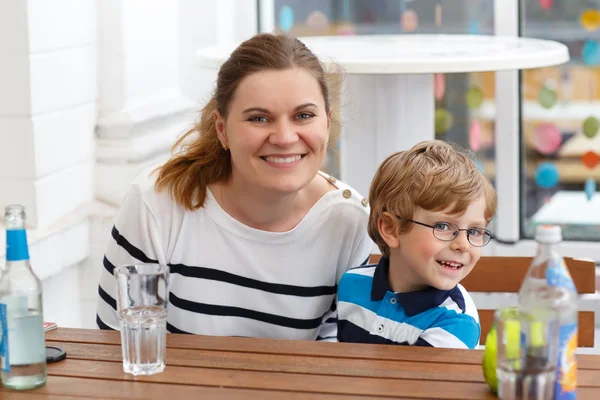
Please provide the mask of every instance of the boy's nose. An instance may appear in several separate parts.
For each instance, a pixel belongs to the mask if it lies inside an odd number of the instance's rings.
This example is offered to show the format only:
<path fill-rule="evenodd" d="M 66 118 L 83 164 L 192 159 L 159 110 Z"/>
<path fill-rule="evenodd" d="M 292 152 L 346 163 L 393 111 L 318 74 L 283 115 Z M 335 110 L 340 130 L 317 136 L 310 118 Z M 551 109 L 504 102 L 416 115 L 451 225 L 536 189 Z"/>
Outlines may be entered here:
<path fill-rule="evenodd" d="M 457 237 L 453 240 L 451 244 L 451 248 L 456 251 L 465 252 L 469 251 L 471 245 L 470 244 L 468 240 L 467 232 L 465 231 L 459 231 L 459 233 Z"/>

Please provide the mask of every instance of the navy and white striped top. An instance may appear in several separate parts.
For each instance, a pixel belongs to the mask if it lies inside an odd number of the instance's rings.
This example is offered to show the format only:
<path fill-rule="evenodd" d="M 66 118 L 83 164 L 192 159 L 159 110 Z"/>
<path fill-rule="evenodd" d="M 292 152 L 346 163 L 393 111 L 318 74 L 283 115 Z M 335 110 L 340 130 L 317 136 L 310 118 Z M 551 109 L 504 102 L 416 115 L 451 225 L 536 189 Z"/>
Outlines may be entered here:
<path fill-rule="evenodd" d="M 339 279 L 350 266 L 362 264 L 368 257 L 373 246 L 366 229 L 369 209 L 358 193 L 341 182 L 329 179 L 338 189 L 325 194 L 296 227 L 286 232 L 267 232 L 248 227 L 233 218 L 222 209 L 209 190 L 205 206 L 193 212 L 187 211 L 171 199 L 167 192 L 157 192 L 154 188 L 155 179 L 146 172 L 136 180 L 121 204 L 112 232 L 112 239 L 106 252 L 100 277 L 97 323 L 100 328 L 118 330 L 113 267 L 140 262 L 157 262 L 168 265 L 171 269 L 167 323 L 169 332 L 230 336 L 243 336 L 290 339 L 336 338 L 335 316 L 332 312 Z"/>
<path fill-rule="evenodd" d="M 480 327 L 477 309 L 469 294 L 460 284 L 447 292 L 432 287 L 414 292 L 402 293 L 393 293 L 388 280 L 389 259 L 383 256 L 378 265 L 369 265 L 353 268 L 344 274 L 340 282 L 338 292 L 338 341 L 343 342 L 414 345 L 453 348 L 474 348 L 479 344 Z"/>

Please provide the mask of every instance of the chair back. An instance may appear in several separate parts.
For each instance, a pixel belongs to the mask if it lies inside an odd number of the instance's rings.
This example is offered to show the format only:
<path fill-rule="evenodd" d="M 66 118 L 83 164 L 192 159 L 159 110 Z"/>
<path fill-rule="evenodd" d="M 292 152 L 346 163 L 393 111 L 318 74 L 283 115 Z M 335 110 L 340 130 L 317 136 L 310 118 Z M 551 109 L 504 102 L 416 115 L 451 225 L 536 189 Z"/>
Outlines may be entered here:
<path fill-rule="evenodd" d="M 532 261 L 532 257 L 510 257 L 495 256 L 481 258 L 471 272 L 461 283 L 469 292 L 500 293 L 517 293 Z M 591 261 L 565 257 L 565 261 L 577 289 L 579 295 L 595 293 L 595 263 Z M 578 347 L 594 347 L 595 317 L 593 311 L 579 311 Z M 480 343 L 484 344 L 488 332 L 493 322 L 494 310 L 478 308 L 481 327 Z M 377 263 L 382 255 L 372 254 L 370 258 L 370 263 Z"/>

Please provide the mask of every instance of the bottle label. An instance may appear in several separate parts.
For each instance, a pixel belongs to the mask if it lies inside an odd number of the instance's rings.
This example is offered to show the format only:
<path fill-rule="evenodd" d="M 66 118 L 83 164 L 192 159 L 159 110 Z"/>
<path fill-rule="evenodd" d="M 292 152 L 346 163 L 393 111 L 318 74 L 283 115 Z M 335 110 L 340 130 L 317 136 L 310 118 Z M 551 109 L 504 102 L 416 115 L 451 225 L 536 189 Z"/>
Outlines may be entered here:
<path fill-rule="evenodd" d="M 25 229 L 8 229 L 6 232 L 6 241 L 7 245 L 6 254 L 6 261 L 14 261 L 29 260 L 28 246 L 27 241 L 26 233 Z"/>
<path fill-rule="evenodd" d="M 9 350 L 8 345 L 7 315 L 6 309 L 6 304 L 0 303 L 0 366 L 2 371 L 6 373 L 10 372 Z"/>
<path fill-rule="evenodd" d="M 573 281 L 568 269 L 563 259 L 561 258 L 549 260 L 548 265 L 546 272 L 546 279 L 549 286 L 565 288 L 566 289 L 576 292 L 576 288 Z"/>
<path fill-rule="evenodd" d="M 577 347 L 577 333 L 578 331 L 577 324 L 565 324 L 560 327 L 559 340 L 559 349 L 557 363 L 555 395 L 555 400 L 576 400 L 577 375 L 577 364 L 575 356 L 575 352 Z"/>
<path fill-rule="evenodd" d="M 577 363 L 575 353 L 577 348 L 578 334 L 578 323 L 571 323 L 561 324 L 559 331 L 559 336 L 557 364 L 555 392 L 554 400 L 576 400 L 577 375 Z M 550 259 L 546 273 L 546 279 L 549 286 L 560 287 L 577 293 L 576 288 L 566 265 L 562 258 Z"/>
<path fill-rule="evenodd" d="M 37 311 L 30 311 L 28 308 L 28 298 L 25 296 L 8 296 L 1 299 L 6 305 L 6 313 L 8 340 L 8 352 L 10 355 L 10 366 L 21 365 L 36 364 L 45 362 L 45 343 L 44 339 L 43 318 L 41 313 Z"/>

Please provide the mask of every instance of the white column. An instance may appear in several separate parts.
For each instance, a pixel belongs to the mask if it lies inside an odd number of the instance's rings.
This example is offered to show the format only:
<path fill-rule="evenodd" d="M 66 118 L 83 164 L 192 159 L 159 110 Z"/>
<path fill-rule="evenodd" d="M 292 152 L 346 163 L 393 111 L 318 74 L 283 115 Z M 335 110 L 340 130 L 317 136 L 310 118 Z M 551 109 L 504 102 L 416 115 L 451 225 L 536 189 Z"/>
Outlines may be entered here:
<path fill-rule="evenodd" d="M 391 153 L 409 149 L 419 141 L 434 139 L 434 109 L 433 74 L 406 74 L 372 75 L 348 75 L 344 77 L 345 86 L 342 91 L 341 116 L 342 128 L 340 142 L 341 179 L 360 193 L 367 198 L 371 182 L 379 165 Z"/>
<path fill-rule="evenodd" d="M 495 234 L 498 240 L 505 242 L 517 242 L 520 237 L 520 189 L 519 185 L 520 177 L 520 116 L 519 109 L 520 105 L 519 74 L 517 70 L 495 72 L 495 99 L 496 105 L 495 128 L 496 150 L 496 186 L 498 197 L 498 202 Z M 519 5 L 517 0 L 494 1 L 494 23 L 496 35 L 519 37 Z"/>
<path fill-rule="evenodd" d="M 95 24 L 96 12 L 94 0 L 62 0 L 56 1 L 31 0 L 27 1 L 4 1 L 0 3 L 0 52 L 2 59 L 0 66 L 0 181 L 0 208 L 12 202 L 26 205 L 29 226 L 43 230 L 50 228 L 62 218 L 93 198 L 93 135 L 96 113 L 96 33 Z"/>
<path fill-rule="evenodd" d="M 95 188 L 97 198 L 117 206 L 131 182 L 140 171 L 148 166 L 162 162 L 168 157 L 170 147 L 181 133 L 193 123 L 195 105 L 183 95 L 179 85 L 178 34 L 178 3 L 170 0 L 104 0 L 98 3 L 99 19 L 98 83 L 99 87 L 98 122 L 96 133 L 96 155 Z M 201 25 L 205 17 L 200 13 L 197 17 L 197 25 Z"/>

